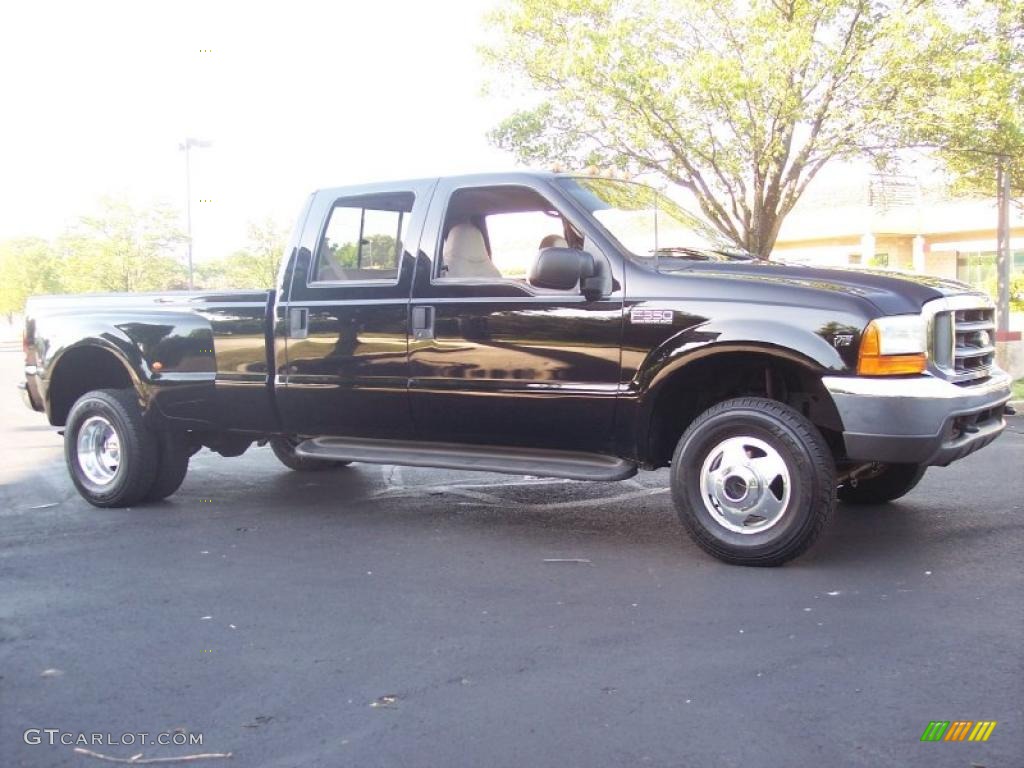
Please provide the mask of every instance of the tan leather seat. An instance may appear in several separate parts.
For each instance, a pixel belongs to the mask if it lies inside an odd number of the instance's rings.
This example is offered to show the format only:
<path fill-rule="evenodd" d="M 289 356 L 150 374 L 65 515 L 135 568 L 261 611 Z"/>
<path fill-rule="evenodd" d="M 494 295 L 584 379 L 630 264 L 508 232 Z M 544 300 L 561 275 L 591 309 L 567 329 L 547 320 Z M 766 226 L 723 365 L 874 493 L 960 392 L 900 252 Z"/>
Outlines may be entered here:
<path fill-rule="evenodd" d="M 443 261 L 447 268 L 444 276 L 450 278 L 488 278 L 501 279 L 501 274 L 491 261 L 487 252 L 482 232 L 470 222 L 464 222 L 453 227 L 446 237 L 442 253 Z"/>

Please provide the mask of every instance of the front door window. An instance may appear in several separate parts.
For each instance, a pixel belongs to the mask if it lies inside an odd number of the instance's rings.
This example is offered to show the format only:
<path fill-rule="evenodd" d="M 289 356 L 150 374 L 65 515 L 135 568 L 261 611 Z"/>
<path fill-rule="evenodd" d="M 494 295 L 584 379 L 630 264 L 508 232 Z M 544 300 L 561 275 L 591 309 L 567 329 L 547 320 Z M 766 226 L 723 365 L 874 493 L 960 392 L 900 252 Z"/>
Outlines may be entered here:
<path fill-rule="evenodd" d="M 541 250 L 551 247 L 582 247 L 583 239 L 574 227 L 542 196 L 529 188 L 509 186 L 459 189 L 452 194 L 444 223 L 442 244 L 437 264 L 436 280 L 445 281 L 471 280 L 510 281 L 525 285 L 532 266 Z"/>

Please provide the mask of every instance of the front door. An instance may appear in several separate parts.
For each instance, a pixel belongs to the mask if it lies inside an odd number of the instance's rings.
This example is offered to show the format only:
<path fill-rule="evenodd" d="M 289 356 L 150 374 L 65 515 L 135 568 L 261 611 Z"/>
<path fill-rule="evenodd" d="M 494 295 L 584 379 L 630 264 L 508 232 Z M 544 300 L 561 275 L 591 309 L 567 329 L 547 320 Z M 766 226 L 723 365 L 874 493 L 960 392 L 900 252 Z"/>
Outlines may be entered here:
<path fill-rule="evenodd" d="M 610 452 L 619 373 L 623 296 L 618 268 L 586 236 L 583 223 L 552 187 L 520 178 L 517 183 L 471 186 L 443 180 L 435 191 L 417 265 L 411 314 L 410 365 L 410 396 L 417 437 L 423 440 Z M 588 299 L 578 289 L 562 291 L 533 287 L 527 277 L 540 248 L 569 247 L 588 250 L 608 268 L 608 288 L 601 297 Z"/>
<path fill-rule="evenodd" d="M 408 399 L 408 306 L 414 267 L 414 253 L 434 182 L 411 184 L 401 189 L 373 187 L 316 194 L 294 266 L 291 287 L 281 313 L 286 341 L 286 366 L 276 394 L 285 429 L 299 435 L 332 435 L 408 439 L 413 435 Z"/>

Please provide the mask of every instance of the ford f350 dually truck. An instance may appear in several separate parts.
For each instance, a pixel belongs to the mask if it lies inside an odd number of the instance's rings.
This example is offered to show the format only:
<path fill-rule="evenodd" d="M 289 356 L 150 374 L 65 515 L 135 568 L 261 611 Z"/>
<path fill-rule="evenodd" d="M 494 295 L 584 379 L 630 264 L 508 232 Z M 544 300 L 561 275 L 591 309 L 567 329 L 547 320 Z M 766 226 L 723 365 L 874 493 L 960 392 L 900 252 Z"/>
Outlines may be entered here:
<path fill-rule="evenodd" d="M 929 466 L 945 466 L 989 444 L 1004 429 L 1011 381 L 994 363 L 994 310 L 989 298 L 956 281 L 893 272 L 812 268 L 757 259 L 732 249 L 666 196 L 644 185 L 620 180 L 537 173 L 510 173 L 383 183 L 318 191 L 309 198 L 294 230 L 275 290 L 31 298 L 24 335 L 26 402 L 63 430 L 67 468 L 80 495 L 98 507 L 121 507 L 162 499 L 180 487 L 192 455 L 203 446 L 230 457 L 267 441 L 284 464 L 299 471 L 366 462 L 608 481 L 628 478 L 641 469 L 669 468 L 673 499 L 685 528 L 702 548 L 724 561 L 750 565 L 778 565 L 804 552 L 822 531 L 837 501 L 880 504 L 910 492 Z"/>

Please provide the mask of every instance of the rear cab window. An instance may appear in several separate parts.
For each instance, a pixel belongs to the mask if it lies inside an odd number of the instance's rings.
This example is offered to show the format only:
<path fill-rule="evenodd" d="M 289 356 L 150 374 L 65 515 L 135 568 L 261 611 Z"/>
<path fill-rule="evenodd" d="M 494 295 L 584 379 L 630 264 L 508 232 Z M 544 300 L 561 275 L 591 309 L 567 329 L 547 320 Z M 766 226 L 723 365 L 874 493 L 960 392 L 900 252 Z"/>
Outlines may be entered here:
<path fill-rule="evenodd" d="M 339 199 L 332 208 L 318 244 L 310 278 L 310 285 L 327 285 L 357 282 L 397 282 L 411 214 L 415 200 L 412 192 L 396 192 Z"/>

